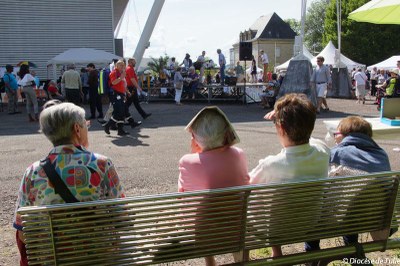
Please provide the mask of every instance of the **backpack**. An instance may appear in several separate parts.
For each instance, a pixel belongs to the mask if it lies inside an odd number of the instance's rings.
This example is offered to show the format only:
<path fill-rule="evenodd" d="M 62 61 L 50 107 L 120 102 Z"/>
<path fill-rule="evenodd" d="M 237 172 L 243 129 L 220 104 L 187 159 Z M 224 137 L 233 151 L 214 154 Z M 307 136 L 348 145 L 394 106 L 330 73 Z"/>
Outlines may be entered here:
<path fill-rule="evenodd" d="M 3 79 L 4 78 L 0 78 L 0 93 L 5 93 L 5 83 Z"/>
<path fill-rule="evenodd" d="M 3 78 L 4 78 L 4 75 L 2 79 L 1 77 L 0 80 L 0 93 L 4 93 L 6 92 L 6 88 L 5 83 Z M 7 73 L 3 74 L 6 75 L 10 75 Z"/>

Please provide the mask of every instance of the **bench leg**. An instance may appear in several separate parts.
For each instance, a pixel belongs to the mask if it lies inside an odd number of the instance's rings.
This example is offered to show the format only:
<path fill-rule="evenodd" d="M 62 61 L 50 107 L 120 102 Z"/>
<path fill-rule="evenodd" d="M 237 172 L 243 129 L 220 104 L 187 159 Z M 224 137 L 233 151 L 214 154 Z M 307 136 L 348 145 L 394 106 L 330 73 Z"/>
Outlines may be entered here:
<path fill-rule="evenodd" d="M 243 250 L 241 251 L 232 253 L 234 260 L 235 263 L 244 262 L 249 261 L 249 252 L 251 251 L 247 250 Z"/>

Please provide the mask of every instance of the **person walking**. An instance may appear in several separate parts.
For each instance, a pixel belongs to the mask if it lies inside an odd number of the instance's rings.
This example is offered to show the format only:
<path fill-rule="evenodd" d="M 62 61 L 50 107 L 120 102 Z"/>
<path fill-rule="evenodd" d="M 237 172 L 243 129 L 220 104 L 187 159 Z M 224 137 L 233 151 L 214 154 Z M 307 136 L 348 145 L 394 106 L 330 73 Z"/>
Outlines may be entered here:
<path fill-rule="evenodd" d="M 3 77 L 4 85 L 5 83 L 5 89 L 8 99 L 8 114 L 15 114 L 20 113 L 18 110 L 18 84 L 16 78 L 13 73 L 14 69 L 12 65 L 6 65 L 6 72 Z"/>
<path fill-rule="evenodd" d="M 219 58 L 220 73 L 221 85 L 224 86 L 225 78 L 225 70 L 226 60 L 224 55 L 222 54 L 221 49 L 217 49 L 217 51 Z"/>
<path fill-rule="evenodd" d="M 375 96 L 376 94 L 376 90 L 377 90 L 376 86 L 377 84 L 377 80 L 378 72 L 377 67 L 374 67 L 371 72 L 370 74 L 371 90 L 371 96 Z"/>
<path fill-rule="evenodd" d="M 94 63 L 89 63 L 87 66 L 88 74 L 89 96 L 90 109 L 91 113 L 90 119 L 95 119 L 96 117 L 96 108 L 98 112 L 98 118 L 103 118 L 103 112 L 102 107 L 101 96 L 98 91 L 99 89 L 99 72 L 95 67 Z"/>
<path fill-rule="evenodd" d="M 355 72 L 354 77 L 356 88 L 356 92 L 357 102 L 358 104 L 362 102 L 362 104 L 365 104 L 365 97 L 366 91 L 365 86 L 366 88 L 367 77 L 363 71 L 362 72 L 361 68 L 358 68 L 356 74 Z"/>
<path fill-rule="evenodd" d="M 327 104 L 326 99 L 327 91 L 328 87 L 331 87 L 331 75 L 329 67 L 328 67 L 322 63 L 324 63 L 324 57 L 318 55 L 317 60 L 317 65 L 312 74 L 310 82 L 311 82 L 311 86 L 315 86 L 317 97 L 317 115 L 318 113 L 319 115 L 323 102 L 325 106 L 325 110 L 329 111 L 329 108 Z"/>
<path fill-rule="evenodd" d="M 83 104 L 87 104 L 88 102 L 89 86 L 88 81 L 89 77 L 88 72 L 86 68 L 82 67 L 80 73 L 82 86 L 83 96 Z"/>
<path fill-rule="evenodd" d="M 21 65 L 18 75 L 20 77 L 19 84 L 23 87 L 22 91 L 24 92 L 26 99 L 26 106 L 28 117 L 30 122 L 39 121 L 39 111 L 37 98 L 36 93 L 34 88 L 36 87 L 34 77 L 30 74 L 29 67 L 28 65 Z"/>
<path fill-rule="evenodd" d="M 114 70 L 110 74 L 110 80 L 112 88 L 114 91 L 112 99 L 113 112 L 111 117 L 108 121 L 104 126 L 104 130 L 106 134 L 110 134 L 110 129 L 117 127 L 119 136 L 123 136 L 129 134 L 128 132 L 124 131 L 123 127 L 127 113 L 130 116 L 125 104 L 125 98 L 130 96 L 130 93 L 126 85 L 126 81 L 125 79 L 126 75 L 125 68 L 125 63 L 123 60 L 119 60 L 116 64 Z M 134 121 L 131 116 L 129 121 L 132 127 L 136 126 Z"/>
<path fill-rule="evenodd" d="M 70 63 L 67 67 L 67 69 L 62 76 L 61 83 L 63 87 L 64 85 L 65 91 L 65 97 L 68 102 L 71 102 L 77 105 L 81 105 L 81 98 L 83 97 L 82 84 L 81 78 L 79 73 L 75 70 L 75 65 Z"/>
<path fill-rule="evenodd" d="M 132 58 L 128 59 L 128 65 L 126 69 L 126 81 L 128 89 L 131 95 L 127 100 L 126 103 L 127 107 L 129 108 L 132 103 L 133 103 L 136 109 L 142 117 L 144 119 L 145 119 L 152 115 L 151 113 L 146 113 L 142 108 L 139 102 L 139 98 L 138 95 L 142 90 L 143 89 L 139 86 L 138 79 L 138 78 L 135 71 L 136 60 L 135 58 Z"/>

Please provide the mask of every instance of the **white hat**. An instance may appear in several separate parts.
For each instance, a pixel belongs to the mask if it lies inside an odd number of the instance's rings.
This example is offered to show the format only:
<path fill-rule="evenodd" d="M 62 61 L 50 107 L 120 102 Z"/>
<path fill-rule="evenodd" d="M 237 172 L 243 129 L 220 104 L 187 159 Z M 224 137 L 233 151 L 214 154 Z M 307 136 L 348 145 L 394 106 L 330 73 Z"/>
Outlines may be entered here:
<path fill-rule="evenodd" d="M 236 144 L 240 142 L 240 140 L 235 130 L 229 120 L 226 116 L 223 111 L 216 106 L 210 106 L 204 108 L 200 110 L 188 124 L 185 128 L 185 130 L 191 132 L 191 128 L 194 123 L 200 116 L 203 112 L 213 111 L 218 113 L 225 121 L 227 125 L 227 132 L 226 132 L 228 137 L 227 140 L 230 143 L 225 143 L 228 145 L 232 145 Z"/>
<path fill-rule="evenodd" d="M 398 68 L 394 68 L 390 70 L 390 73 L 396 73 L 394 74 L 399 75 L 399 69 Z"/>

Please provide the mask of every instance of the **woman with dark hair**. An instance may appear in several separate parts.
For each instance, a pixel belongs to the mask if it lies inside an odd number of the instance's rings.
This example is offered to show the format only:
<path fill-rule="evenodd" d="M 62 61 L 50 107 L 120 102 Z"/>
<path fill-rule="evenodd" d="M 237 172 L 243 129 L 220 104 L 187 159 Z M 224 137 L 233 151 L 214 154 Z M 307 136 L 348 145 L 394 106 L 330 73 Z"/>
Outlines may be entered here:
<path fill-rule="evenodd" d="M 22 86 L 22 91 L 24 92 L 26 100 L 26 104 L 27 112 L 29 119 L 30 122 L 39 121 L 39 117 L 38 102 L 36 96 L 35 89 L 34 91 L 35 83 L 35 78 L 30 74 L 29 67 L 28 65 L 21 65 L 20 70 L 18 73 L 18 75 L 20 79 L 18 83 L 18 84 Z"/>
<path fill-rule="evenodd" d="M 256 83 L 257 81 L 257 68 L 256 61 L 254 55 L 252 56 L 252 60 L 251 71 L 252 83 Z"/>

